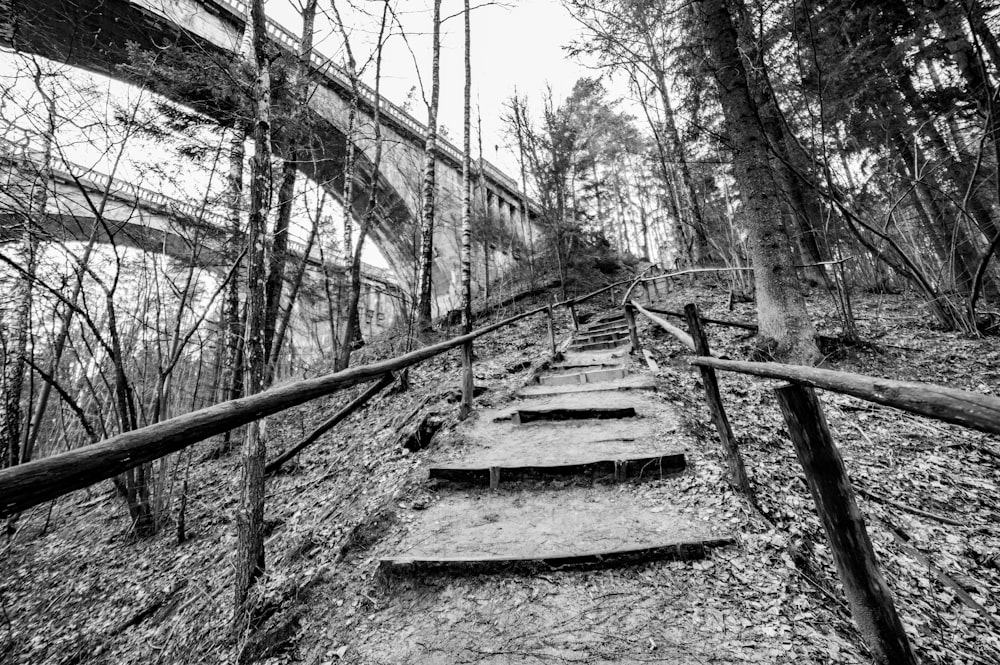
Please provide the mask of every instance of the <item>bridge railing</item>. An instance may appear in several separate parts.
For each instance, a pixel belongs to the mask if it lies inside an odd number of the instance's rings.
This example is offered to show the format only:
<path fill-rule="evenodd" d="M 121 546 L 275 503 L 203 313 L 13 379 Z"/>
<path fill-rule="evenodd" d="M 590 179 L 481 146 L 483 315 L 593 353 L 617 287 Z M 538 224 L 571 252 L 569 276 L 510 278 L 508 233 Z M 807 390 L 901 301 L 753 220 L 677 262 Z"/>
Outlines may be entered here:
<path fill-rule="evenodd" d="M 160 192 L 116 178 L 61 157 L 56 164 L 51 163 L 45 168 L 46 155 L 41 151 L 32 149 L 28 142 L 16 142 L 0 136 L 0 160 L 11 162 L 27 162 L 39 169 L 46 168 L 53 178 L 72 183 L 79 182 L 92 186 L 95 190 L 134 200 L 139 205 L 146 208 L 159 208 L 173 215 L 183 216 L 195 221 L 206 223 L 220 230 L 226 230 L 229 224 L 229 218 L 204 206 L 170 197 Z M 362 273 L 365 277 L 381 281 L 392 286 L 397 286 L 392 271 L 363 262 Z M 289 238 L 288 245 L 292 253 L 310 261 L 319 262 L 318 254 L 305 255 L 307 243 Z M 332 257 L 327 257 L 325 262 L 343 271 L 348 267 L 340 248 L 331 248 Z"/>
<path fill-rule="evenodd" d="M 347 71 L 313 48 L 309 55 L 310 64 L 319 72 L 342 87 L 351 88 L 350 77 Z M 422 139 L 426 137 L 427 127 L 404 109 L 380 96 L 380 110 L 396 122 L 403 126 Z M 267 17 L 267 26 L 269 37 L 297 56 L 300 48 L 300 39 L 286 28 L 272 19 Z M 518 182 L 484 159 L 483 170 L 488 177 L 508 188 L 514 194 L 519 194 Z M 248 13 L 247 4 L 239 0 L 206 0 L 223 6 L 239 20 L 246 21 Z M 458 164 L 462 164 L 463 152 L 450 142 L 439 135 L 437 141 L 438 149 L 447 157 Z M 358 79 L 359 90 L 366 96 L 369 103 L 374 103 L 375 89 Z"/>

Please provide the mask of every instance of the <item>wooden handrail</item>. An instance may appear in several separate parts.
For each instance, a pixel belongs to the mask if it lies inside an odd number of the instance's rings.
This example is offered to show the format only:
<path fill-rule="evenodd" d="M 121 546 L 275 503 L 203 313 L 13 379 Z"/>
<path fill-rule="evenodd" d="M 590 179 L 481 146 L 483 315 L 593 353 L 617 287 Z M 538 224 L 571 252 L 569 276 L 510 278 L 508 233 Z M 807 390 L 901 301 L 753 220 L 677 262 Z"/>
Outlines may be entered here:
<path fill-rule="evenodd" d="M 624 306 L 629 303 L 631 294 L 632 292 L 638 284 L 644 281 L 643 276 L 650 271 L 658 267 L 659 264 L 653 263 L 637 275 L 626 291 L 622 299 L 621 306 Z M 651 279 L 657 279 L 661 276 L 655 276 Z"/>
<path fill-rule="evenodd" d="M 633 300 L 630 304 L 645 316 L 681 342 L 691 351 L 696 351 L 696 345 L 691 335 L 654 314 Z M 711 352 L 713 357 L 719 357 L 715 351 Z"/>
<path fill-rule="evenodd" d="M 670 273 L 666 273 L 652 277 L 642 279 L 643 282 L 666 278 L 681 276 L 689 274 L 694 274 L 710 272 L 726 272 L 753 271 L 752 267 L 710 267 L 706 268 L 699 268 L 687 269 Z"/>
<path fill-rule="evenodd" d="M 924 416 L 995 434 L 1000 434 L 1000 398 L 973 392 L 926 383 L 894 380 L 806 366 L 726 360 L 700 356 L 690 361 L 693 365 L 787 381 L 849 395 Z"/>
<path fill-rule="evenodd" d="M 758 326 L 755 324 L 710 318 L 709 317 L 699 316 L 700 322 L 711 324 L 738 328 L 754 332 L 758 331 Z M 652 307 L 645 308 L 651 312 L 682 319 L 686 318 L 685 313 L 660 309 Z"/>
<path fill-rule="evenodd" d="M 386 360 L 276 387 L 254 395 L 224 402 L 112 437 L 106 440 L 0 471 L 0 517 L 7 517 L 49 500 L 113 477 L 141 464 L 152 461 L 229 430 L 358 384 L 383 377 L 470 342 L 479 337 L 529 317 L 550 311 L 548 305 L 515 315 L 472 332 Z M 580 297 L 566 300 L 553 305 L 567 307 L 594 297 L 624 282 L 618 282 Z"/>
<path fill-rule="evenodd" d="M 681 276 L 689 274 L 694 274 L 710 272 L 752 272 L 755 268 L 748 266 L 739 266 L 727 267 L 717 267 L 695 268 L 682 270 L 671 273 L 666 273 L 647 278 L 642 279 L 643 282 L 654 281 L 658 279 Z M 801 269 L 841 264 L 853 259 L 853 255 L 841 259 L 819 262 L 808 264 L 798 264 L 791 267 L 796 269 Z"/>
<path fill-rule="evenodd" d="M 390 359 L 276 387 L 257 394 L 221 403 L 115 436 L 97 443 L 0 471 L 0 517 L 7 517 L 54 498 L 113 477 L 139 465 L 159 458 L 226 431 L 358 384 L 404 369 L 525 318 L 546 312 L 548 307 L 543 306 L 508 318 L 473 332 Z"/>
<path fill-rule="evenodd" d="M 587 294 L 555 303 L 554 306 L 559 307 L 565 306 L 567 307 L 579 304 L 604 293 L 623 284 L 630 282 L 632 280 L 626 279 L 624 280 L 620 280 Z"/>

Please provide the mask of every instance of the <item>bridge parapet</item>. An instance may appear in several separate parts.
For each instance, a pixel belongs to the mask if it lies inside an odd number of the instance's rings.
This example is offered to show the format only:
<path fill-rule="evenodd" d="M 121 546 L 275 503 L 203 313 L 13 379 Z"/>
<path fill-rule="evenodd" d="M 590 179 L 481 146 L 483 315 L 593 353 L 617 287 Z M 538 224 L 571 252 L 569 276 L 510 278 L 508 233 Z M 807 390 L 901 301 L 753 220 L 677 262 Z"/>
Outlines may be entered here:
<path fill-rule="evenodd" d="M 159 209 L 174 217 L 179 217 L 198 223 L 205 223 L 221 231 L 226 230 L 229 224 L 229 217 L 204 206 L 171 197 L 157 191 L 116 178 L 86 166 L 61 158 L 54 165 L 52 159 L 47 161 L 44 152 L 32 149 L 28 141 L 16 142 L 0 136 L 0 161 L 15 164 L 22 167 L 29 164 L 37 170 L 47 170 L 52 178 L 70 183 L 76 183 L 132 201 L 146 209 Z M 399 286 L 390 270 L 362 262 L 362 273 L 365 278 L 384 283 L 386 287 L 393 288 Z M 307 243 L 291 238 L 288 243 L 291 253 L 318 265 L 322 263 L 316 251 L 305 257 Z M 339 271 L 348 269 L 348 264 L 339 248 L 332 248 L 333 257 L 324 257 L 327 264 Z"/>
<path fill-rule="evenodd" d="M 350 77 L 346 70 L 313 48 L 309 55 L 309 62 L 316 71 L 341 87 L 351 88 Z M 380 96 L 380 112 L 385 114 L 398 124 L 404 127 L 422 140 L 426 137 L 427 127 L 401 107 Z M 300 39 L 286 28 L 272 19 L 267 17 L 268 36 L 294 54 L 298 54 L 300 47 Z M 506 188 L 516 197 L 520 190 L 517 182 L 488 161 L 483 160 L 484 175 Z M 248 9 L 246 3 L 241 0 L 200 0 L 206 4 L 211 4 L 225 8 L 238 20 L 247 21 Z M 438 151 L 460 167 L 463 160 L 463 153 L 453 144 L 439 135 L 437 141 Z M 367 102 L 374 106 L 375 90 L 367 84 L 359 80 L 358 85 Z"/>

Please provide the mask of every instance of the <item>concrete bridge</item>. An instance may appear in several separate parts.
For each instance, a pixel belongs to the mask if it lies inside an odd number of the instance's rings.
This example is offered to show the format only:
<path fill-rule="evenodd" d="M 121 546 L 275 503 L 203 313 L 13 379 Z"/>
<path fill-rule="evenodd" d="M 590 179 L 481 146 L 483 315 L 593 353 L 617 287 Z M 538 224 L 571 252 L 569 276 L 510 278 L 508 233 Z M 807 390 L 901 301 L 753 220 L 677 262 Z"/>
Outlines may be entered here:
<path fill-rule="evenodd" d="M 210 210 L 103 174 L 79 165 L 65 162 L 49 167 L 43 214 L 34 211 L 40 207 L 30 199 L 38 187 L 43 161 L 39 155 L 17 150 L 17 146 L 0 140 L 0 241 L 13 237 L 22 226 L 26 211 L 32 210 L 31 225 L 50 242 L 86 242 L 93 234 L 99 243 L 140 249 L 169 256 L 184 263 L 191 262 L 220 276 L 230 269 L 226 250 L 231 240 L 226 217 Z M 348 298 L 347 264 L 336 253 L 322 261 L 315 245 L 306 257 L 306 243 L 289 239 L 291 255 L 308 263 L 291 326 L 296 356 L 313 360 L 334 348 L 328 304 L 319 297 L 324 272 L 331 277 L 335 310 L 340 315 L 333 325 L 339 326 Z M 407 297 L 387 270 L 366 263 L 362 267 L 362 296 L 358 309 L 364 337 L 384 332 L 407 312 Z"/>
<path fill-rule="evenodd" d="M 7 12 L 0 11 L 0 44 L 122 79 L 121 64 L 127 61 L 125 46 L 129 41 L 151 50 L 169 43 L 213 53 L 229 54 L 237 50 L 244 25 L 245 6 L 236 0 L 7 0 Z M 384 100 L 381 105 L 384 142 L 382 175 L 377 189 L 385 212 L 371 235 L 400 285 L 413 293 L 418 237 L 415 226 L 418 219 L 425 126 L 400 108 Z M 352 89 L 345 73 L 315 51 L 310 58 L 316 90 L 308 102 L 315 124 L 312 149 L 316 157 L 300 167 L 315 182 L 324 183 L 332 197 L 342 199 L 347 120 Z M 437 166 L 439 218 L 435 235 L 436 261 L 433 284 L 438 314 L 459 304 L 460 210 L 461 152 L 447 141 L 441 141 Z M 517 183 L 488 163 L 483 170 L 488 212 L 512 241 L 492 248 L 490 262 L 498 276 L 526 264 L 529 237 L 539 237 L 532 223 L 536 211 L 524 208 Z M 374 92 L 365 86 L 360 104 L 361 125 L 354 141 L 361 161 L 354 200 L 349 203 L 359 218 L 367 204 L 368 177 L 374 152 L 373 130 Z M 298 53 L 298 38 L 271 21 L 267 29 L 273 42 L 286 53 Z M 175 100 L 211 114 L 194 93 Z"/>

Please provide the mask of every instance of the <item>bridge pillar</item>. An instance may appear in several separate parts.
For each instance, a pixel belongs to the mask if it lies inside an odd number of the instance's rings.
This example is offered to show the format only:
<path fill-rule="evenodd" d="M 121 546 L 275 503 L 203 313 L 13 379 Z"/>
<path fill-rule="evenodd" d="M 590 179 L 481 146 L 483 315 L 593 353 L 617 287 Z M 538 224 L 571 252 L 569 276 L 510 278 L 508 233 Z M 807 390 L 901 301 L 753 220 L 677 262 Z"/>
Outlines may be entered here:
<path fill-rule="evenodd" d="M 376 289 L 375 294 L 374 319 L 378 333 L 384 332 L 385 327 L 383 324 L 383 314 L 381 310 L 382 292 L 380 289 Z"/>
<path fill-rule="evenodd" d="M 506 248 L 502 248 L 508 262 L 508 269 L 512 260 L 511 251 L 513 243 L 513 237 L 517 230 L 514 229 L 510 203 L 500 197 L 499 202 L 499 213 L 502 223 L 510 237 L 506 243 Z"/>
<path fill-rule="evenodd" d="M 365 337 L 369 338 L 373 335 L 372 322 L 371 295 L 372 290 L 370 283 L 366 283 L 363 285 L 364 291 L 364 296 L 362 300 L 362 306 L 363 308 L 359 315 L 363 317 L 362 322 L 366 329 Z"/>

